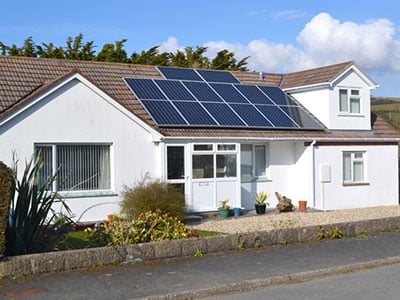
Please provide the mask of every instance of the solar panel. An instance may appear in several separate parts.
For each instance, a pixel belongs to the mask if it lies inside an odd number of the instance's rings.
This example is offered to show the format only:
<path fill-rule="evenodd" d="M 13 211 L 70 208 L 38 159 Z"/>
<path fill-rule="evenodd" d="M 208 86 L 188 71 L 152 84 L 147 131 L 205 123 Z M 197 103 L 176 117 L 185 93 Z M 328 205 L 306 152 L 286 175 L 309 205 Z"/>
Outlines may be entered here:
<path fill-rule="evenodd" d="M 253 105 L 247 104 L 230 104 L 230 105 L 241 118 L 246 122 L 248 126 L 255 127 L 273 127 L 272 123 L 267 120 Z"/>
<path fill-rule="evenodd" d="M 267 119 L 271 121 L 274 126 L 278 128 L 298 128 L 297 124 L 284 113 L 278 106 L 272 105 L 256 105 L 256 106 Z"/>
<path fill-rule="evenodd" d="M 235 85 L 235 86 L 251 103 L 256 104 L 273 104 L 273 103 L 257 86 L 251 85 Z"/>
<path fill-rule="evenodd" d="M 203 105 L 218 123 L 223 126 L 242 126 L 240 127 L 246 126 L 227 104 L 223 103 L 204 102 Z"/>
<path fill-rule="evenodd" d="M 195 100 L 194 98 L 188 91 L 180 81 L 168 80 L 155 80 L 155 82 L 170 100 Z"/>
<path fill-rule="evenodd" d="M 235 78 L 230 72 L 226 71 L 214 70 L 210 70 L 198 69 L 197 72 L 201 75 L 204 80 L 208 82 L 225 83 L 240 83 L 240 81 Z"/>
<path fill-rule="evenodd" d="M 281 106 L 281 107 L 302 129 L 321 129 L 321 125 L 306 111 L 301 107 L 299 106 Z"/>
<path fill-rule="evenodd" d="M 248 104 L 249 102 L 235 89 L 233 85 L 229 84 L 210 83 L 211 87 L 228 103 L 244 103 Z"/>
<path fill-rule="evenodd" d="M 297 103 L 287 96 L 279 87 L 263 86 L 258 86 L 258 88 L 262 90 L 265 93 L 278 105 L 297 105 Z"/>
<path fill-rule="evenodd" d="M 199 127 L 225 127 L 248 128 L 285 129 L 321 129 L 325 128 L 318 121 L 291 96 L 286 94 L 278 87 L 250 85 L 242 85 L 230 72 L 224 71 L 187 69 L 183 68 L 157 67 L 166 79 L 124 78 L 127 84 L 141 102 L 154 121 L 158 126 Z"/>
<path fill-rule="evenodd" d="M 178 112 L 169 101 L 146 100 L 141 101 L 155 122 L 159 125 L 187 125 L 187 122 L 180 116 Z"/>
<path fill-rule="evenodd" d="M 139 99 L 166 99 L 165 95 L 164 95 L 156 85 L 152 79 L 145 79 L 129 78 L 125 78 L 125 80 L 128 85 L 133 91 Z"/>
<path fill-rule="evenodd" d="M 158 69 L 164 76 L 167 79 L 181 80 L 198 81 L 204 81 L 194 69 L 185 68 L 169 67 L 167 67 L 159 66 Z"/>
<path fill-rule="evenodd" d="M 173 103 L 183 116 L 188 121 L 189 125 L 201 125 L 206 126 L 217 125 L 217 124 L 211 117 L 203 107 L 198 102 L 180 101 L 173 101 Z"/>
<path fill-rule="evenodd" d="M 200 101 L 202 101 L 223 102 L 223 100 L 211 89 L 207 83 L 203 82 L 201 82 L 183 81 L 182 83 L 186 86 L 195 97 Z"/>

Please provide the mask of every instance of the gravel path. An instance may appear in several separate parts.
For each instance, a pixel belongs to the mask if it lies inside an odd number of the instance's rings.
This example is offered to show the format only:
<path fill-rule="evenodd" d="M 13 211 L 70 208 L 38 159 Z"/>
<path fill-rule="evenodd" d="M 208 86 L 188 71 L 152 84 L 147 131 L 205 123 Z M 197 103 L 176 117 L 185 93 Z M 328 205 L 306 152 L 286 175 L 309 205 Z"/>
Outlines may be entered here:
<path fill-rule="evenodd" d="M 267 231 L 283 228 L 288 228 L 318 225 L 323 225 L 342 222 L 356 221 L 370 219 L 376 219 L 396 216 L 400 216 L 400 205 L 394 206 L 382 206 L 366 208 L 338 210 L 332 211 L 311 211 L 303 212 L 297 211 L 282 213 L 278 213 L 277 209 L 271 209 L 267 211 L 265 215 L 256 215 L 252 211 L 240 217 L 230 217 L 226 219 L 222 219 L 219 217 L 202 220 L 200 224 L 191 226 L 192 228 L 233 234 L 246 232 Z"/>

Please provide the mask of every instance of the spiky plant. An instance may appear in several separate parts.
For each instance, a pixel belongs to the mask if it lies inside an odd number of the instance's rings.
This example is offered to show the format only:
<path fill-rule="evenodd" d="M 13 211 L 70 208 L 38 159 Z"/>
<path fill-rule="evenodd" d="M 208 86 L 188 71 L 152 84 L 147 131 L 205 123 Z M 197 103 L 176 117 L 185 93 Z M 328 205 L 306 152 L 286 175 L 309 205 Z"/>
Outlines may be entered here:
<path fill-rule="evenodd" d="M 43 229 L 49 226 L 55 214 L 53 204 L 60 203 L 67 213 L 71 214 L 70 210 L 59 193 L 52 191 L 52 184 L 56 179 L 58 172 L 47 178 L 39 187 L 39 175 L 43 167 L 43 159 L 40 153 L 35 157 L 33 157 L 25 163 L 25 169 L 20 180 L 17 176 L 17 167 L 18 163 L 14 158 L 13 171 L 13 176 L 15 183 L 15 188 L 11 196 L 11 205 L 7 235 L 7 253 L 13 255 L 27 253 L 31 252 L 38 244 L 42 240 Z"/>

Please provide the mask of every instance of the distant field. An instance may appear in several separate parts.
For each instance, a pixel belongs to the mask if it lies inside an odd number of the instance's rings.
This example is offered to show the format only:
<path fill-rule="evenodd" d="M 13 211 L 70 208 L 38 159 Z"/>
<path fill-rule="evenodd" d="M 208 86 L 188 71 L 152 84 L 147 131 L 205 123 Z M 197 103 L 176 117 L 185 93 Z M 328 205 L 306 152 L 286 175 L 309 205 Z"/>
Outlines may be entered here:
<path fill-rule="evenodd" d="M 371 97 L 371 108 L 374 113 L 383 118 L 391 124 L 396 129 L 400 130 L 400 98 L 395 98 L 375 97 Z"/>

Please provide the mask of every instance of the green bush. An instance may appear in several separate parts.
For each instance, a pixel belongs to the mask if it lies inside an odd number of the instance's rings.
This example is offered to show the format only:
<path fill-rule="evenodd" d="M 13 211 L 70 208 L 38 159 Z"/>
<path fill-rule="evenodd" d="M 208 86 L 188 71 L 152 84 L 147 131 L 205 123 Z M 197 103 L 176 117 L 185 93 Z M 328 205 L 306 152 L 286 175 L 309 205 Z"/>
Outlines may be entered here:
<path fill-rule="evenodd" d="M 185 214 L 185 205 L 184 194 L 176 186 L 157 180 L 151 180 L 147 175 L 142 180 L 137 182 L 131 187 L 125 186 L 122 193 L 121 210 L 122 215 L 129 219 L 133 219 L 142 213 L 149 211 L 161 210 L 163 213 L 167 213 L 171 216 L 176 217 L 182 221 Z"/>
<path fill-rule="evenodd" d="M 130 220 L 119 220 L 110 222 L 106 222 L 100 225 L 100 227 L 94 229 L 88 228 L 85 230 L 89 233 L 92 246 L 117 245 L 126 245 L 130 244 L 186 238 L 198 235 L 175 217 L 171 217 L 167 213 L 163 213 L 159 210 L 153 212 L 151 211 L 140 214 L 136 219 Z"/>
<path fill-rule="evenodd" d="M 0 261 L 4 257 L 6 249 L 6 233 L 8 222 L 9 212 L 11 199 L 12 191 L 14 187 L 12 174 L 12 170 L 6 165 L 0 161 Z"/>

